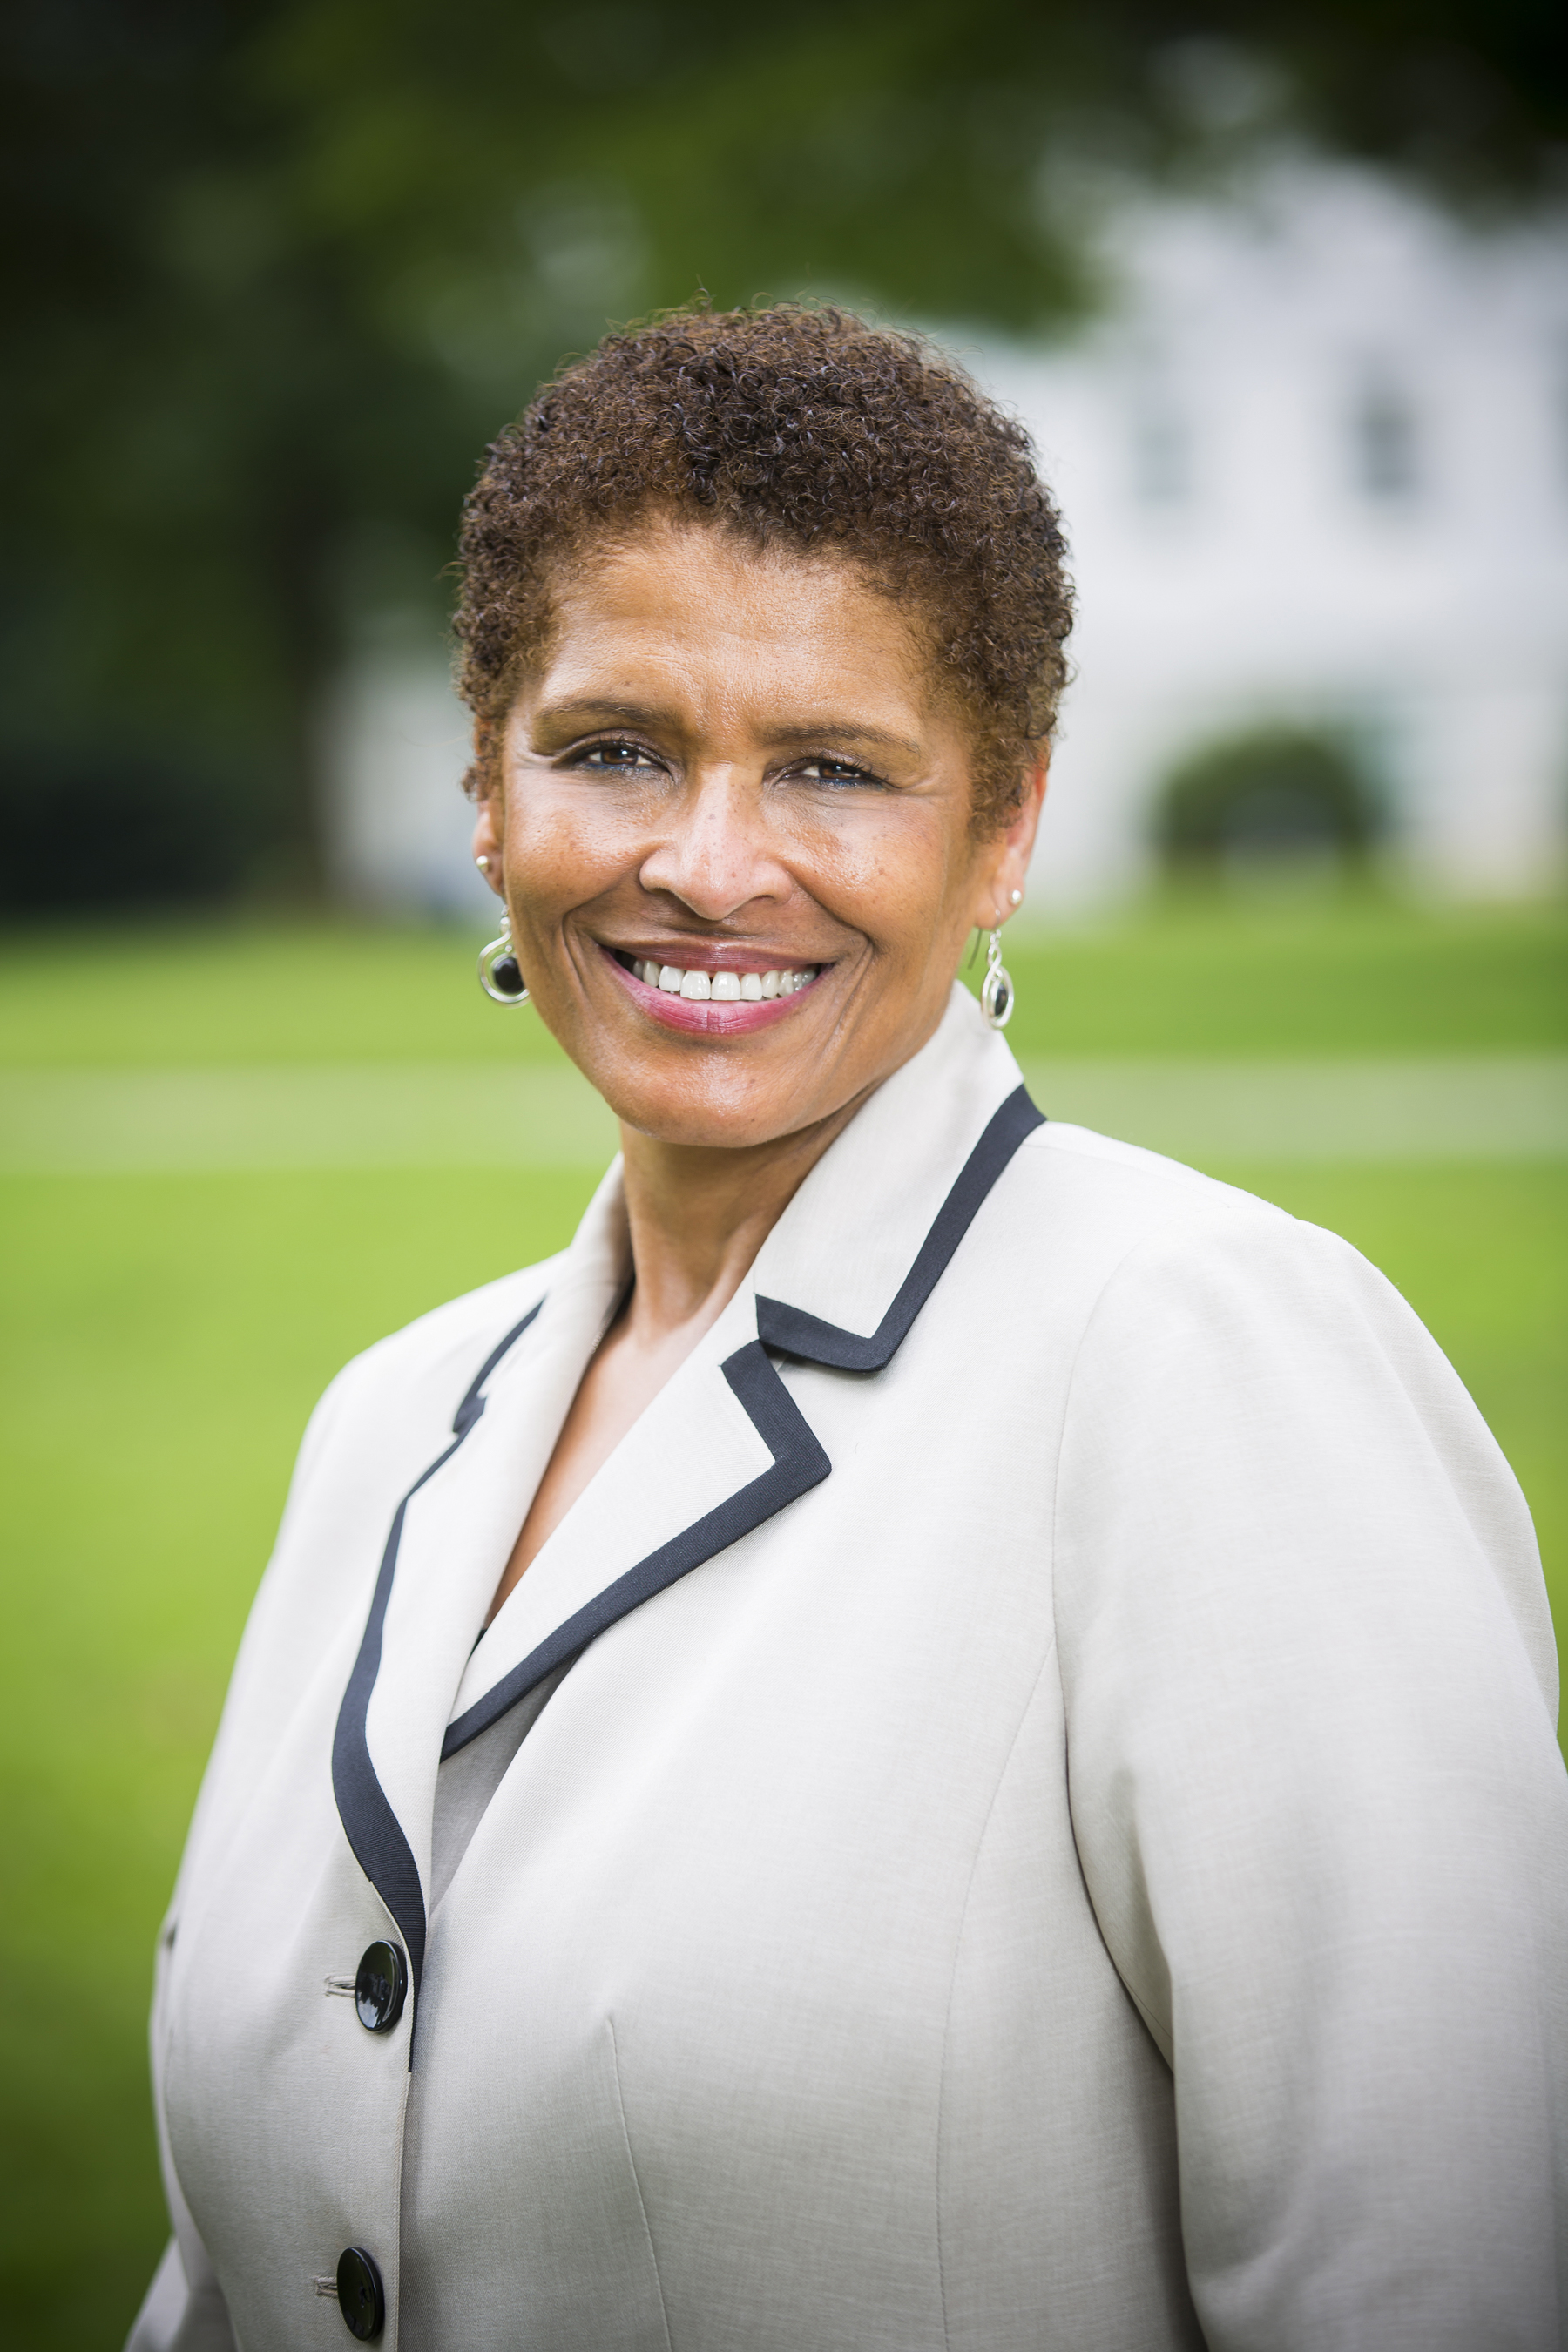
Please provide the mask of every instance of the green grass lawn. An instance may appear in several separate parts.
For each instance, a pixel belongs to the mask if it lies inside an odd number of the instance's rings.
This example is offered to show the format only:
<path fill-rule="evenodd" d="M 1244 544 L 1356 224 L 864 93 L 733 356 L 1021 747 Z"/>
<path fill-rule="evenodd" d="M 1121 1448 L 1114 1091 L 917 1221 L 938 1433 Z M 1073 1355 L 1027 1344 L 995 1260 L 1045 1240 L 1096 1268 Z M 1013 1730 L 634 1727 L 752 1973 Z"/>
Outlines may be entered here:
<path fill-rule="evenodd" d="M 0 1813 L 8 1843 L 0 1937 L 0 2345 L 22 2352 L 106 2352 L 118 2344 L 164 2236 L 143 2070 L 151 1945 L 245 1612 L 270 1539 L 297 1436 L 313 1398 L 347 1354 L 432 1303 L 558 1246 L 569 1234 L 595 1171 L 395 1172 L 26 1178 L 0 1182 L 0 1345 L 6 1640 L 0 1673 Z M 1026 1054 L 1290 1055 L 1555 1045 L 1568 1034 L 1568 928 L 1560 910 L 1434 916 L 1371 901 L 1259 912 L 1192 904 L 1011 953 L 1021 1004 L 1012 1037 Z M 447 933 L 385 934 L 341 928 L 108 935 L 88 944 L 39 935 L 0 951 L 0 1064 L 79 1066 L 550 1055 L 535 1019 L 487 1007 L 472 984 L 470 944 Z M 1568 1622 L 1568 1483 L 1562 1436 L 1568 1395 L 1568 1167 L 1542 1165 L 1215 1169 L 1354 1240 L 1407 1293 L 1462 1371 L 1524 1481 Z"/>

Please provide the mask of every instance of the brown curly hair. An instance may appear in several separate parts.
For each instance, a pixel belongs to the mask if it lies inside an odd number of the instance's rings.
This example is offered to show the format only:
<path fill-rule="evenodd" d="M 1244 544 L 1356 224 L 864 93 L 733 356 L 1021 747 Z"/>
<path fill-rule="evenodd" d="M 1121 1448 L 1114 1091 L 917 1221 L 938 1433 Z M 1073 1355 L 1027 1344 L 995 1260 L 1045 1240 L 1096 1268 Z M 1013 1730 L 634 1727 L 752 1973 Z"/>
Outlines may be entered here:
<path fill-rule="evenodd" d="M 1027 765 L 1051 733 L 1065 677 L 1071 602 L 1059 515 L 1037 474 L 1027 433 L 984 395 L 955 362 L 913 335 L 879 329 L 840 309 L 788 305 L 721 313 L 692 308 L 606 339 L 594 352 L 564 368 L 491 446 L 465 508 L 459 546 L 461 585 L 455 618 L 458 689 L 476 715 L 476 759 L 465 783 L 476 794 L 488 791 L 504 723 L 522 678 L 545 650 L 551 625 L 550 583 L 558 566 L 654 514 L 710 520 L 760 546 L 831 551 L 854 562 L 870 584 L 923 617 L 931 654 L 973 730 L 974 831 L 1000 830 L 1018 803 Z"/>

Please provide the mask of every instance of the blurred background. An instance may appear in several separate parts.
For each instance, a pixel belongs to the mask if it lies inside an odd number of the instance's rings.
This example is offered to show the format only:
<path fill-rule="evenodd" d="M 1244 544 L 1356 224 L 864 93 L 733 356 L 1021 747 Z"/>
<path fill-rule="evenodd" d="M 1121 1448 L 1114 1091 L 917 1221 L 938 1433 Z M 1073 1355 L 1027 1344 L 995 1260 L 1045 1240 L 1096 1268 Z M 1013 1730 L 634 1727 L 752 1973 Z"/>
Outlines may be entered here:
<path fill-rule="evenodd" d="M 447 688 L 445 625 L 456 515 L 481 447 L 565 354 L 664 303 L 811 295 L 935 334 L 1027 421 L 1067 514 L 1083 618 L 1030 900 L 1009 938 L 1018 1051 L 1044 1108 L 1185 1158 L 1349 1235 L 1407 1293 L 1457 1363 L 1526 1486 L 1557 1600 L 1568 1581 L 1568 18 L 1549 1 L 804 0 L 787 12 L 510 0 L 16 0 L 0 22 L 7 365 L 0 390 L 0 1482 L 7 1638 L 0 1662 L 0 2347 L 117 2347 L 164 2238 L 142 2055 L 152 1939 L 308 1407 L 346 1355 L 429 1305 L 563 1243 L 615 1139 L 533 1017 L 485 1003 L 471 976 L 489 905 L 468 862 L 463 717 Z"/>

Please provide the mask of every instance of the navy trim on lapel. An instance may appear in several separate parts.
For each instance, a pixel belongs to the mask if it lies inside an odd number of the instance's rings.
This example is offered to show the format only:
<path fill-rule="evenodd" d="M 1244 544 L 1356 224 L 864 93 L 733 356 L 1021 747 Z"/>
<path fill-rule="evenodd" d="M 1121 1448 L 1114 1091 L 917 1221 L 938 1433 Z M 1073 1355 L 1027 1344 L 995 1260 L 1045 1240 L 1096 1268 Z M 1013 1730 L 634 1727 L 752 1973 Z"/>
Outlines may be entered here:
<path fill-rule="evenodd" d="M 831 1369 L 868 1373 L 880 1370 L 890 1360 L 947 1265 L 983 1202 L 1018 1148 L 1046 1120 L 1021 1085 L 994 1113 L 948 1194 L 894 1300 L 874 1335 L 858 1336 L 772 1298 L 756 1298 L 758 1338 L 726 1359 L 722 1373 L 774 1458 L 769 1470 L 638 1562 L 564 1622 L 449 1727 L 442 1748 L 443 1760 L 465 1748 L 539 1684 L 624 1616 L 764 1522 L 828 1475 L 833 1465 L 769 1360 L 768 1350 Z"/>
<path fill-rule="evenodd" d="M 484 1385 L 506 1354 L 540 1313 L 542 1298 L 510 1329 L 488 1356 L 462 1399 L 453 1421 L 454 1439 L 413 1484 L 397 1506 L 385 1546 L 361 1646 L 342 1703 L 334 1734 L 331 1771 L 334 1798 L 350 1846 L 404 1936 L 416 1992 L 422 1970 L 426 1927 L 423 1892 L 412 1849 L 376 1776 L 365 1737 L 369 1705 L 380 1666 L 384 1629 L 408 1504 L 420 1488 L 457 1453 L 485 1411 Z"/>
<path fill-rule="evenodd" d="M 891 1360 L 953 1255 L 983 1202 L 1024 1139 L 1047 1120 L 1021 1084 L 994 1113 L 948 1194 L 895 1298 L 876 1332 L 867 1337 L 851 1333 L 778 1300 L 759 1297 L 756 1302 L 759 1338 L 766 1348 L 792 1358 L 833 1369 L 864 1372 L 880 1370 Z"/>
<path fill-rule="evenodd" d="M 832 1464 L 758 1342 L 752 1340 L 727 1359 L 721 1368 L 726 1380 L 774 1457 L 770 1468 L 626 1572 L 568 1620 L 449 1727 L 442 1748 L 443 1761 L 468 1744 L 540 1683 L 623 1616 L 755 1528 L 829 1475 Z"/>

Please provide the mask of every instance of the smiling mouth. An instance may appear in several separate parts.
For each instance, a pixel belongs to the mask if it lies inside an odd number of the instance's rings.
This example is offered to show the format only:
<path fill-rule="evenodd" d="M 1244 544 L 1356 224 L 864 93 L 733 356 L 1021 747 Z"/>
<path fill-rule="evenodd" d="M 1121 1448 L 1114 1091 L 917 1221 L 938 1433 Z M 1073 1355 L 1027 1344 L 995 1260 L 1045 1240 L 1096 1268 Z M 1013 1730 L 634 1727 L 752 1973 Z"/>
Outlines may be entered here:
<path fill-rule="evenodd" d="M 816 981 L 823 967 L 816 965 L 788 966 L 760 971 L 692 966 L 683 967 L 637 957 L 626 950 L 610 950 L 618 965 L 646 986 L 689 1003 L 742 1003 L 756 1004 L 791 996 Z"/>

